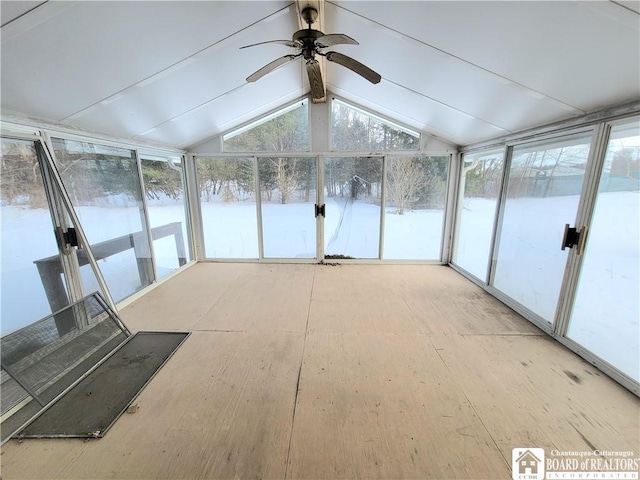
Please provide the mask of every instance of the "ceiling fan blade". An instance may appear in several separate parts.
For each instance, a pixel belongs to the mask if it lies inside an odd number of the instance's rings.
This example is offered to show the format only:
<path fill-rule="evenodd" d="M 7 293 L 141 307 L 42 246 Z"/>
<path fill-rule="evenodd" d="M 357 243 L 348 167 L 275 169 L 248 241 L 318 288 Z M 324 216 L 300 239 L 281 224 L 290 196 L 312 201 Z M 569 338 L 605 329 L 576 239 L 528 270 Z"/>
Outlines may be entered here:
<path fill-rule="evenodd" d="M 326 34 L 316 39 L 315 43 L 318 48 L 322 48 L 329 47 L 334 45 L 343 44 L 347 44 L 360 45 L 357 41 L 350 37 L 346 35 L 342 34 Z"/>
<path fill-rule="evenodd" d="M 301 43 L 289 40 L 273 40 L 271 41 L 266 41 L 244 46 L 239 48 L 242 49 L 260 45 L 269 44 L 280 44 L 295 48 L 299 47 Z"/>
<path fill-rule="evenodd" d="M 245 80 L 248 82 L 254 82 L 260 79 L 265 75 L 297 58 L 303 54 L 299 54 L 297 55 L 286 55 L 275 60 L 269 63 L 261 68 L 251 75 Z"/>
<path fill-rule="evenodd" d="M 360 75 L 372 83 L 376 84 L 380 82 L 381 76 L 376 72 L 352 58 L 337 52 L 327 52 L 325 56 L 327 60 L 341 65 L 351 70 Z"/>
<path fill-rule="evenodd" d="M 306 66 L 310 84 L 312 97 L 315 100 L 319 100 L 325 97 L 325 92 L 321 72 L 320 65 L 317 60 L 314 59 L 307 61 Z"/>

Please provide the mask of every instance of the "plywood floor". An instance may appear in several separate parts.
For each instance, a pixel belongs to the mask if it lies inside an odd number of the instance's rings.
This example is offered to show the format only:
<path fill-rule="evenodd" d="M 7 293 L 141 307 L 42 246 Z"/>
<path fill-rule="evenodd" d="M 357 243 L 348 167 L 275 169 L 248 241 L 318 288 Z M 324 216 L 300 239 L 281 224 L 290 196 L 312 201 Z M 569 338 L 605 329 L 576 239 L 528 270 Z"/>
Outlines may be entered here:
<path fill-rule="evenodd" d="M 519 446 L 563 450 L 640 450 L 639 403 L 637 398 L 448 267 L 442 266 L 197 264 L 120 312 L 131 330 L 169 330 L 194 332 L 141 394 L 137 413 L 123 416 L 102 440 L 49 440 L 9 441 L 2 449 L 0 460 L 4 479 L 171 478 L 285 478 L 289 479 L 398 478 L 511 478 L 511 449 Z"/>

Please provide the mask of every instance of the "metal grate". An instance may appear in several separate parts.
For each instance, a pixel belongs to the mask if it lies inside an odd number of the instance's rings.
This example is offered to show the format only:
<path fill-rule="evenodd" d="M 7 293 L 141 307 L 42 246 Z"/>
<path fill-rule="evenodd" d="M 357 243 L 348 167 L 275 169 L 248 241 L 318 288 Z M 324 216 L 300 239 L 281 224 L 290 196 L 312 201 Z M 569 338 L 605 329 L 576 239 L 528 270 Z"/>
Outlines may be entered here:
<path fill-rule="evenodd" d="M 0 339 L 1 352 L 0 357 L 3 371 L 0 388 L 0 398 L 2 414 L 4 414 L 25 398 L 25 390 L 44 407 L 92 368 L 103 356 L 125 340 L 130 334 L 118 318 L 109 308 L 97 291 L 76 303 Z"/>

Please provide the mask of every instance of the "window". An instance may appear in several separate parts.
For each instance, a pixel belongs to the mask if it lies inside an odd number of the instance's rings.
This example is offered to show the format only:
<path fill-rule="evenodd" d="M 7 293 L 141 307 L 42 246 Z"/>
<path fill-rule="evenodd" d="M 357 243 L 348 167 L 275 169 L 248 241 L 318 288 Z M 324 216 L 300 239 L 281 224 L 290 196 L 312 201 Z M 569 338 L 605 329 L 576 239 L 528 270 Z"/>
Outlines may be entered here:
<path fill-rule="evenodd" d="M 450 155 L 446 156 L 388 156 L 386 163 L 386 196 L 383 258 L 390 259 L 440 260 Z"/>
<path fill-rule="evenodd" d="M 362 151 L 403 150 L 418 150 L 420 146 L 420 134 L 335 99 L 332 101 L 331 124 L 331 149 L 337 151 Z"/>
<path fill-rule="evenodd" d="M 183 186 L 183 174 L 182 161 L 180 157 L 170 158 L 159 158 L 143 155 L 141 159 L 141 166 L 155 256 L 158 276 L 162 278 L 186 263 L 189 259 L 185 193 Z"/>
<path fill-rule="evenodd" d="M 240 129 L 227 134 L 223 136 L 223 151 L 231 152 L 309 151 L 309 134 L 308 105 L 306 100 L 292 105 L 271 115 L 267 116 Z"/>
<path fill-rule="evenodd" d="M 498 150 L 484 151 L 463 156 L 459 190 L 460 194 L 458 203 L 452 262 L 478 278 L 484 281 L 487 275 L 496 211 L 501 184 L 503 167 L 503 148 Z"/>
<path fill-rule="evenodd" d="M 253 158 L 209 158 L 198 158 L 196 164 L 200 197 L 205 253 L 206 258 L 255 259 L 259 258 L 256 201 L 256 180 L 255 167 Z"/>
<path fill-rule="evenodd" d="M 52 142 L 61 176 L 110 290 L 115 301 L 121 300 L 153 282 L 154 278 L 139 175 L 134 151 L 126 149 L 76 141 L 54 138 Z M 87 292 L 94 292 L 98 288 L 90 282 L 84 284 Z M 80 270 L 91 269 L 90 265 L 84 265 Z M 92 278 L 86 275 L 82 278 Z"/>
<path fill-rule="evenodd" d="M 58 249 L 53 232 L 53 227 L 40 167 L 40 161 L 33 142 L 3 138 L 2 143 L 0 170 L 0 219 L 2 248 L 1 275 L 2 291 L 1 312 L 1 334 L 4 335 L 23 327 L 52 312 L 52 308 L 48 300 L 45 282 L 38 269 L 38 264 L 47 261 L 59 264 Z M 66 299 L 55 308 L 61 308 L 69 303 Z"/>

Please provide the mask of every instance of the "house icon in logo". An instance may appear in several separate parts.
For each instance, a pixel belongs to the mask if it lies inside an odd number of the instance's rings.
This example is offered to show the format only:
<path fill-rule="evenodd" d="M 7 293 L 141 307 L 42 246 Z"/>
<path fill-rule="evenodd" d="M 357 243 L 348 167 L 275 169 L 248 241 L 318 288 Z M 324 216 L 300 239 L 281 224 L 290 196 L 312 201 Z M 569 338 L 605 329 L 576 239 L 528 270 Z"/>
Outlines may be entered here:
<path fill-rule="evenodd" d="M 517 459 L 518 467 L 518 474 L 529 474 L 538 475 L 538 466 L 542 461 L 527 448 Z"/>
<path fill-rule="evenodd" d="M 543 480 L 545 476 L 545 469 L 544 465 L 545 457 L 545 452 L 543 448 L 525 448 L 514 448 L 512 451 L 512 476 L 513 480 Z"/>

